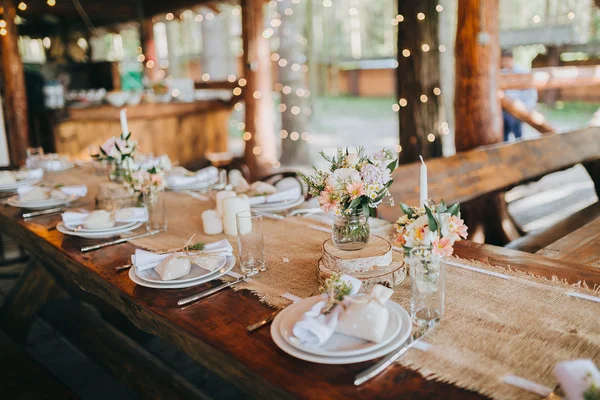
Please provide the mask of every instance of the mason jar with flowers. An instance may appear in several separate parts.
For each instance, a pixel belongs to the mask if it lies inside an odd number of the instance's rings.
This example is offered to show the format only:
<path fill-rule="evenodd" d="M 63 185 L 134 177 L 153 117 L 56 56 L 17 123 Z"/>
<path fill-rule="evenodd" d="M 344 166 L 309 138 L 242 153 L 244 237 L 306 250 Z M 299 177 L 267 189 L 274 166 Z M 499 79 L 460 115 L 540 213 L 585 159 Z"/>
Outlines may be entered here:
<path fill-rule="evenodd" d="M 166 212 L 166 207 L 163 193 L 166 183 L 165 175 L 163 169 L 159 166 L 154 165 L 149 168 L 134 166 L 135 171 L 130 170 L 125 176 L 124 184 L 132 194 L 136 193 L 140 196 L 148 215 L 147 228 L 149 230 L 161 229 L 166 230 L 167 221 Z"/>
<path fill-rule="evenodd" d="M 100 162 L 107 163 L 110 167 L 109 179 L 115 182 L 123 182 L 128 171 L 133 170 L 135 164 L 134 160 L 138 147 L 137 141 L 131 139 L 131 133 L 123 133 L 117 137 L 112 137 L 107 140 L 100 146 L 95 154 L 91 154 L 91 157 Z"/>
<path fill-rule="evenodd" d="M 386 148 L 368 155 L 363 147 L 357 149 L 356 153 L 350 153 L 348 149 L 338 148 L 335 155 L 330 157 L 321 151 L 321 155 L 329 164 L 329 171 L 316 170 L 311 176 L 301 176 L 309 189 L 310 194 L 317 197 L 321 208 L 326 212 L 334 214 L 334 221 L 332 229 L 332 239 L 336 248 L 343 250 L 358 250 L 366 246 L 370 237 L 369 216 L 375 216 L 375 209 L 383 202 L 386 197 L 393 203 L 389 190 L 393 181 L 391 175 L 396 165 L 396 156 Z"/>

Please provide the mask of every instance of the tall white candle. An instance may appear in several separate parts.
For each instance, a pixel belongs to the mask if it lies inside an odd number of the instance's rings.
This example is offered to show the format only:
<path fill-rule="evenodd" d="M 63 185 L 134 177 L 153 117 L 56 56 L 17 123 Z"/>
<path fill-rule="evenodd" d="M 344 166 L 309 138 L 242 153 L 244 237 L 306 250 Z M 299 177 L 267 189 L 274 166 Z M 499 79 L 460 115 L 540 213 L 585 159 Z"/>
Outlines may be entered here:
<path fill-rule="evenodd" d="M 120 110 L 120 117 L 121 129 L 122 133 L 126 134 L 129 133 L 127 118 L 126 113 L 126 108 L 124 108 Z"/>
<path fill-rule="evenodd" d="M 216 197 L 216 210 L 219 216 L 223 217 L 224 212 L 223 207 L 223 203 L 224 199 L 230 197 L 235 197 L 237 192 L 225 190 L 217 192 Z"/>
<path fill-rule="evenodd" d="M 420 206 L 422 206 L 427 202 L 428 196 L 428 185 L 427 172 L 427 168 L 426 164 L 425 164 L 422 156 L 419 156 L 420 160 L 421 160 L 422 164 L 420 168 Z"/>
<path fill-rule="evenodd" d="M 236 213 L 243 211 L 249 211 L 250 207 L 247 196 L 241 195 L 242 196 L 228 197 L 223 200 L 223 225 L 225 234 L 231 236 L 237 236 L 238 232 L 236 218 Z M 249 220 L 250 226 L 245 226 L 242 232 L 246 232 L 251 230 L 251 222 Z"/>

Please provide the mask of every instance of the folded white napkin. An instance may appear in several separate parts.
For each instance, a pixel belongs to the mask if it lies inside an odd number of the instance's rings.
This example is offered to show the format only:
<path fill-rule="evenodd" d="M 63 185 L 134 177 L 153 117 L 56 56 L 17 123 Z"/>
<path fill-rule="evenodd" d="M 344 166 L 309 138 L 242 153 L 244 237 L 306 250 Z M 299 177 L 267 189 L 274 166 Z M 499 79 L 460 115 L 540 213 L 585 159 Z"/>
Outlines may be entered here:
<path fill-rule="evenodd" d="M 48 188 L 50 190 L 59 190 L 69 196 L 74 195 L 81 197 L 85 196 L 87 193 L 87 185 L 75 185 L 73 186 L 63 186 L 56 189 Z M 34 186 L 26 186 L 17 188 L 17 192 L 20 197 L 24 195 L 34 188 Z"/>
<path fill-rule="evenodd" d="M 211 166 L 198 171 L 194 173 L 183 169 L 182 167 L 179 171 L 183 170 L 184 174 L 176 173 L 170 174 L 167 178 L 167 186 L 172 187 L 186 186 L 195 184 L 206 183 L 212 182 L 218 178 L 219 173 L 216 167 Z"/>
<path fill-rule="evenodd" d="M 156 253 L 139 249 L 136 249 L 135 254 L 131 256 L 132 264 L 140 271 L 156 267 L 161 261 L 174 254 L 183 254 L 183 252 L 177 253 L 158 254 Z M 225 256 L 232 255 L 233 249 L 230 243 L 225 239 L 207 245 L 206 243 L 204 252 L 210 254 L 221 256 Z"/>
<path fill-rule="evenodd" d="M 116 222 L 145 222 L 148 218 L 147 210 L 143 207 L 132 207 L 119 210 L 113 215 Z M 77 226 L 82 224 L 89 214 L 88 212 L 72 212 L 69 211 L 62 213 L 62 219 L 65 225 L 70 226 Z"/>
<path fill-rule="evenodd" d="M 293 327 L 293 333 L 303 344 L 313 346 L 319 346 L 325 343 L 333 334 L 337 325 L 339 317 L 343 311 L 343 307 L 339 306 L 335 307 L 326 315 L 321 313 L 327 303 L 327 299 L 323 295 L 323 300 L 316 303 Z M 361 281 L 353 277 L 346 275 L 342 275 L 341 280 L 351 285 L 352 289 L 350 295 L 356 295 L 360 289 L 361 285 Z"/>
<path fill-rule="evenodd" d="M 297 200 L 302 194 L 300 187 L 295 187 L 272 194 L 271 195 L 250 197 L 249 202 L 251 206 L 254 205 L 268 203 L 278 202 L 290 200 Z"/>
<path fill-rule="evenodd" d="M 18 180 L 33 179 L 40 179 L 44 176 L 44 172 L 42 168 L 35 168 L 37 169 L 21 170 L 16 172 L 16 177 Z"/>
<path fill-rule="evenodd" d="M 600 372 L 591 359 L 578 359 L 560 362 L 556 365 L 553 372 L 561 387 L 569 400 L 584 400 L 583 394 L 593 385 L 600 388 Z"/>

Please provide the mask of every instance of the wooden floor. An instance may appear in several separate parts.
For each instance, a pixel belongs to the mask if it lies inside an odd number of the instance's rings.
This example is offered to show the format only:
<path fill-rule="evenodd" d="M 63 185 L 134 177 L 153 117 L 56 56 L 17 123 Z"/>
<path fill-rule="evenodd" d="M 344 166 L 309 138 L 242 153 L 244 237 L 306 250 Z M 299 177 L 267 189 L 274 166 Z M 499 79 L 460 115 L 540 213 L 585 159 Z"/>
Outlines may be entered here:
<path fill-rule="evenodd" d="M 117 399 L 136 399 L 141 398 L 137 393 L 113 377 L 102 367 L 82 353 L 60 334 L 57 326 L 68 329 L 69 323 L 61 314 L 71 300 L 66 299 L 54 302 L 45 309 L 41 316 L 37 318 L 28 338 L 26 350 L 31 356 L 49 370 L 61 381 L 84 400 Z M 545 226 L 597 200 L 591 181 L 582 167 L 575 167 L 566 171 L 551 175 L 538 182 L 516 188 L 507 194 L 509 209 L 518 223 L 527 230 L 534 230 Z M 243 399 L 248 398 L 232 386 L 200 366 L 173 346 L 154 337 L 129 326 L 126 333 L 151 353 L 160 359 L 205 393 L 207 399 Z M 0 267 L 0 305 L 17 280 L 14 276 L 25 267 L 22 263 L 16 263 L 7 267 Z M 0 359 L 0 370 L 8 367 Z M 2 271 L 8 276 L 2 278 Z M 0 345 L 4 336 L 0 335 Z"/>

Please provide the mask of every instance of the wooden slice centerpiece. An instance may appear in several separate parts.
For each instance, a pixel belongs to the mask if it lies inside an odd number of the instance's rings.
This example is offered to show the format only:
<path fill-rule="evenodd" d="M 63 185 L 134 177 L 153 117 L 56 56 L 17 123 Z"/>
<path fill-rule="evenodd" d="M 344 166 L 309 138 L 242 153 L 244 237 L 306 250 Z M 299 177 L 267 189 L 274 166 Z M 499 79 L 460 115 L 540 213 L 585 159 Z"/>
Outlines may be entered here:
<path fill-rule="evenodd" d="M 323 242 L 322 257 L 322 263 L 327 269 L 342 273 L 350 274 L 366 272 L 375 270 L 379 267 L 388 267 L 392 262 L 392 246 L 388 241 L 378 236 L 371 236 L 369 242 L 365 248 L 354 251 L 348 251 L 336 249 L 331 238 Z"/>

